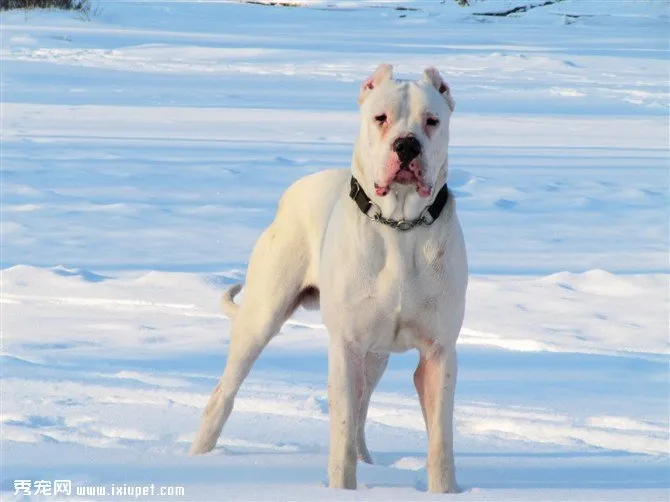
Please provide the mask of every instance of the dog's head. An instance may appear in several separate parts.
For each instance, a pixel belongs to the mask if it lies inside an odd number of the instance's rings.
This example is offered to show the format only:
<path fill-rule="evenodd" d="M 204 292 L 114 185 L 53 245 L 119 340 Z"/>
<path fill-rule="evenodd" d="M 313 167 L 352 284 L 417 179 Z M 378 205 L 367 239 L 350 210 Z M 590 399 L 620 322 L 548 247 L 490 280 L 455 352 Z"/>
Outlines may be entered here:
<path fill-rule="evenodd" d="M 424 69 L 422 80 L 406 81 L 393 80 L 392 66 L 383 64 L 362 84 L 359 98 L 361 122 L 356 148 L 357 168 L 363 172 L 353 174 L 363 177 L 361 181 L 367 190 L 374 190 L 377 196 L 384 197 L 395 189 L 414 188 L 421 198 L 428 198 L 434 193 L 435 187 L 446 175 L 446 167 L 449 138 L 449 123 L 454 104 L 449 87 L 435 68 Z"/>

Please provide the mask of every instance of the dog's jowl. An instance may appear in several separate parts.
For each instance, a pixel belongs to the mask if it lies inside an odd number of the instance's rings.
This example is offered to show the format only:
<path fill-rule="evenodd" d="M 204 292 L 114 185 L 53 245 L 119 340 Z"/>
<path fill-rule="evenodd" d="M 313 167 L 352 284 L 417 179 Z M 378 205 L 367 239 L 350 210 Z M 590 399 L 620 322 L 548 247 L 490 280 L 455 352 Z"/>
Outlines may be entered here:
<path fill-rule="evenodd" d="M 452 195 L 447 188 L 449 126 L 454 104 L 449 87 L 435 68 L 426 68 L 421 79 L 414 81 L 395 80 L 390 65 L 380 65 L 360 89 L 360 130 L 355 142 L 351 170 L 328 170 L 303 178 L 291 186 L 282 197 L 274 222 L 261 235 L 251 255 L 243 301 L 238 306 L 233 299 L 243 286 L 235 285 L 224 294 L 223 311 L 233 320 L 229 353 L 225 370 L 207 405 L 191 453 L 198 454 L 212 450 L 232 410 L 235 396 L 256 358 L 297 307 L 320 308 L 329 334 L 329 369 L 330 447 L 328 469 L 330 487 L 356 489 L 356 461 L 373 462 L 365 441 L 364 427 L 370 398 L 386 367 L 390 353 L 418 349 L 420 356 L 414 379 L 428 435 L 427 472 L 430 492 L 456 492 L 453 451 L 453 408 L 457 372 L 456 341 L 462 325 L 468 276 L 465 246 Z"/>

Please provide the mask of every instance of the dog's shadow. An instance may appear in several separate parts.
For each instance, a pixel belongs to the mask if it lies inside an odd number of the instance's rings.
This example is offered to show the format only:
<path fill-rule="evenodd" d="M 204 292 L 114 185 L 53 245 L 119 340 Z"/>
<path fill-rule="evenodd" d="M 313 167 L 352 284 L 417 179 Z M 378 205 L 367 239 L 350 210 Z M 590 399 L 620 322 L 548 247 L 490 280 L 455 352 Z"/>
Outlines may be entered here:
<path fill-rule="evenodd" d="M 361 486 L 368 489 L 398 487 L 412 487 L 420 491 L 427 491 L 427 480 L 425 468 L 425 455 L 419 455 L 415 452 L 379 452 L 372 454 L 374 464 L 358 463 L 358 475 Z"/>
<path fill-rule="evenodd" d="M 667 475 L 667 463 L 649 456 L 607 450 L 585 451 L 519 451 L 455 452 L 456 472 L 460 493 L 491 489 L 624 489 L 668 489 L 670 485 Z M 426 455 L 419 451 L 372 452 L 374 464 L 370 465 L 359 461 L 357 471 L 359 490 L 370 490 L 378 488 L 402 488 L 423 492 L 427 491 Z M 274 457 L 307 456 L 312 459 L 308 467 L 298 467 L 292 474 L 300 482 L 316 482 L 321 486 L 328 486 L 325 469 L 328 449 L 321 445 L 310 445 L 286 443 L 273 443 L 266 445 L 227 445 L 218 447 L 211 453 L 215 456 L 239 458 L 270 455 Z M 261 477 L 269 482 L 280 478 L 286 471 L 280 469 L 276 474 L 271 469 Z M 231 480 L 243 476 L 239 471 L 230 472 Z M 251 467 L 243 465 L 242 470 L 245 477 Z"/>
<path fill-rule="evenodd" d="M 524 452 L 456 452 L 456 470 L 460 493 L 481 489 L 633 489 L 668 489 L 670 485 L 667 475 L 667 463 L 659 461 L 655 462 L 650 457 L 623 452 L 601 450 L 597 451 Z M 426 456 L 416 452 L 379 452 L 372 454 L 375 465 L 359 463 L 358 475 L 360 484 L 368 489 L 392 487 L 410 487 L 420 491 L 427 491 L 427 476 L 425 466 Z"/>

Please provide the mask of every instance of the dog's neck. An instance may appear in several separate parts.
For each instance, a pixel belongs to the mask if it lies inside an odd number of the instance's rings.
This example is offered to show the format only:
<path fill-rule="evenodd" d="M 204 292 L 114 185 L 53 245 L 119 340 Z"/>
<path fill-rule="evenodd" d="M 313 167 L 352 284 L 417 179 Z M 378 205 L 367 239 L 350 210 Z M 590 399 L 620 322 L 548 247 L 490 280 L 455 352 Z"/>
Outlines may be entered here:
<path fill-rule="evenodd" d="M 382 197 L 377 195 L 374 188 L 374 181 L 368 179 L 365 174 L 367 172 L 356 155 L 354 155 L 352 170 L 352 174 L 359 182 L 372 202 L 381 209 L 382 217 L 398 220 L 413 220 L 419 217 L 426 207 L 431 205 L 440 189 L 446 182 L 448 160 L 441 166 L 432 191 L 430 197 L 422 197 L 418 194 L 415 185 L 403 185 L 395 184 L 386 196 Z"/>

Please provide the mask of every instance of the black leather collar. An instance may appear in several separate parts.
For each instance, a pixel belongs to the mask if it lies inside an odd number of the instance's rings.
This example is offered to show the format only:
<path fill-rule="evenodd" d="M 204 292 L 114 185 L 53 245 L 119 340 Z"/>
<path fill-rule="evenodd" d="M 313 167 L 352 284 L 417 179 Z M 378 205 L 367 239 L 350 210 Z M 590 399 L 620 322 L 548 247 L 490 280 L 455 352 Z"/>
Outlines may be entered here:
<path fill-rule="evenodd" d="M 364 191 L 358 181 L 352 175 L 350 183 L 350 191 L 349 196 L 353 200 L 364 215 L 372 220 L 401 231 L 408 231 L 420 225 L 424 225 L 429 226 L 439 217 L 449 199 L 449 191 L 446 184 L 441 188 L 432 204 L 426 207 L 422 212 L 419 217 L 413 220 L 395 220 L 383 217 L 381 213 L 381 209 L 375 204 L 371 200 Z M 370 214 L 372 208 L 374 212 Z"/>

